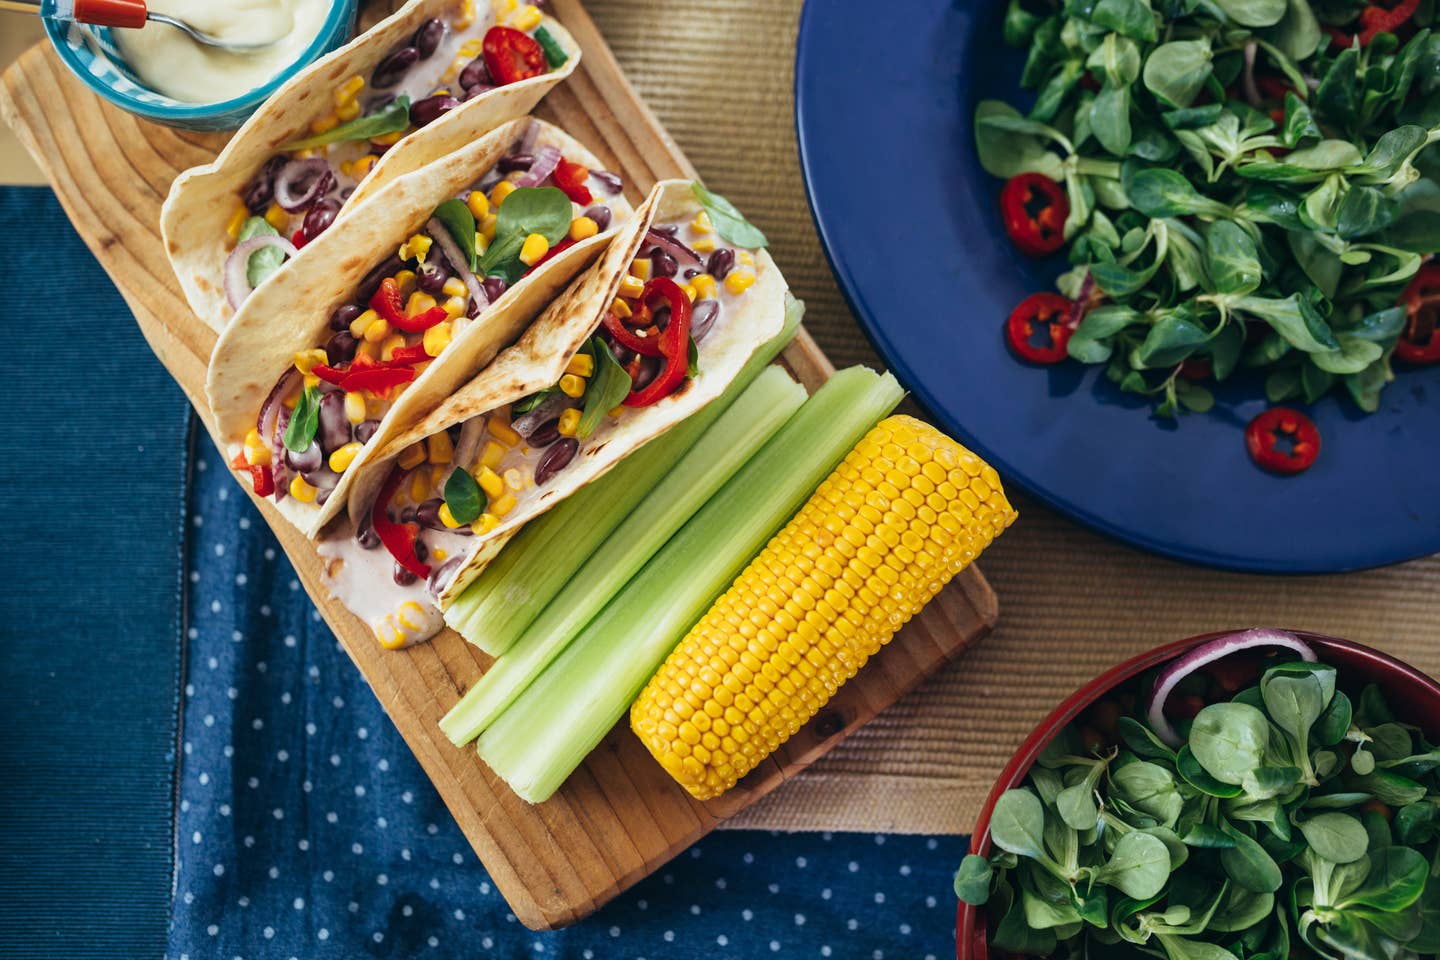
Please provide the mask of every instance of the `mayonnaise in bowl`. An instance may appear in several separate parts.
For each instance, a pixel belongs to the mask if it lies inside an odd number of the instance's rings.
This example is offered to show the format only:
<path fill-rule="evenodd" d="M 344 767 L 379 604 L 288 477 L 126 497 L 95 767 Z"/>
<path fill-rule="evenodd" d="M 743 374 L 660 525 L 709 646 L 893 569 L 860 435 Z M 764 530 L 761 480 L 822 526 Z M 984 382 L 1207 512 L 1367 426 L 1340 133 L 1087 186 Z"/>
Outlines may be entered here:
<path fill-rule="evenodd" d="M 198 43 L 176 28 L 153 22 L 140 29 L 113 29 L 113 37 L 131 70 L 150 87 L 174 99 L 199 104 L 214 103 L 236 98 L 267 82 L 300 57 L 319 33 L 332 6 L 330 0 L 151 0 L 147 5 L 152 12 L 170 15 L 220 39 L 240 44 L 267 43 L 271 44 L 249 52 L 230 52 Z"/>

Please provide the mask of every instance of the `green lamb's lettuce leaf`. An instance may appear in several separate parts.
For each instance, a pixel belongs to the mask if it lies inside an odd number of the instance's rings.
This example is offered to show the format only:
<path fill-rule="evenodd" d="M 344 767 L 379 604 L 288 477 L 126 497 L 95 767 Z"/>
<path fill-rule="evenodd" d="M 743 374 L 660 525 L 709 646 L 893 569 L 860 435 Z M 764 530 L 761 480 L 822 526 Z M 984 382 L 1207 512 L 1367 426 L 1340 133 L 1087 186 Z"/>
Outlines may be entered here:
<path fill-rule="evenodd" d="M 764 234 L 746 219 L 737 208 L 724 197 L 709 190 L 697 181 L 692 183 L 692 193 L 707 213 L 718 234 L 729 243 L 741 248 L 758 249 L 768 246 L 768 241 Z"/>
<path fill-rule="evenodd" d="M 279 150 L 286 152 L 310 149 L 335 143 L 370 139 L 407 130 L 410 124 L 409 116 L 410 98 L 406 95 L 402 95 L 376 112 L 341 124 L 325 132 L 284 144 Z"/>
<path fill-rule="evenodd" d="M 452 471 L 444 486 L 444 500 L 454 520 L 461 524 L 469 524 L 479 518 L 488 504 L 488 498 L 472 475 L 462 467 Z"/>
<path fill-rule="evenodd" d="M 434 218 L 442 224 L 461 251 L 467 257 L 469 269 L 473 272 L 478 266 L 476 222 L 473 215 L 464 201 L 452 198 L 441 203 L 434 212 Z"/>

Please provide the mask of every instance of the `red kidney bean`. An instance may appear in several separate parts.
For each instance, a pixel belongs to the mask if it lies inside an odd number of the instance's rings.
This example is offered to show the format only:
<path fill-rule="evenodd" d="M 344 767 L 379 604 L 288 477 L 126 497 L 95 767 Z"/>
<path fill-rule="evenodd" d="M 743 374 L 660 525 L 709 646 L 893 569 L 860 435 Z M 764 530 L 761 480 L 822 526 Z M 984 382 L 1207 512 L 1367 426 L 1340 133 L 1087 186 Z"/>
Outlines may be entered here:
<path fill-rule="evenodd" d="M 712 327 L 718 315 L 720 308 L 719 300 L 705 298 L 695 301 L 692 311 L 691 328 L 691 337 L 697 344 L 702 340 Z"/>
<path fill-rule="evenodd" d="M 483 56 L 475 59 L 462 70 L 458 78 L 458 82 L 462 89 L 468 89 L 479 86 L 488 86 L 491 82 L 491 76 Z"/>
<path fill-rule="evenodd" d="M 735 263 L 735 253 L 733 249 L 727 248 L 722 248 L 715 251 L 709 256 L 706 266 L 706 272 L 713 276 L 716 280 L 723 280 L 733 268 Z"/>
<path fill-rule="evenodd" d="M 338 331 L 330 338 L 325 347 L 328 365 L 333 367 L 353 359 L 358 346 L 358 341 L 347 331 Z"/>
<path fill-rule="evenodd" d="M 427 590 L 432 598 L 438 598 L 456 569 L 464 559 L 460 555 L 450 558 L 432 571 L 427 583 Z M 469 532 L 467 528 L 457 528 L 464 529 Z"/>
<path fill-rule="evenodd" d="M 417 537 L 414 546 L 414 552 L 417 559 L 423 564 L 429 557 L 429 549 L 422 538 Z"/>
<path fill-rule="evenodd" d="M 368 419 L 356 425 L 354 431 L 355 439 L 363 444 L 368 443 L 378 430 L 380 422 L 378 419 Z"/>
<path fill-rule="evenodd" d="M 318 429 L 317 434 L 323 454 L 327 457 L 335 450 L 352 441 L 352 427 L 345 413 L 343 391 L 337 391 L 326 394 L 321 398 L 318 411 Z"/>
<path fill-rule="evenodd" d="M 348 330 L 351 323 L 363 312 L 363 308 L 355 304 L 343 304 L 333 309 L 329 323 L 330 329 L 338 331 L 343 330 Z"/>
<path fill-rule="evenodd" d="M 579 449 L 579 443 L 576 439 L 566 437 L 549 448 L 537 464 L 534 477 L 536 486 L 541 486 L 571 462 Z"/>
<path fill-rule="evenodd" d="M 435 121 L 442 115 L 460 104 L 459 99 L 447 94 L 437 94 L 417 101 L 411 106 L 409 115 L 412 123 L 419 127 L 424 127 Z"/>
<path fill-rule="evenodd" d="M 427 294 L 438 295 L 446 282 L 451 276 L 451 272 L 432 251 L 426 262 L 416 270 L 416 283 L 418 288 Z"/>
<path fill-rule="evenodd" d="M 590 170 L 590 176 L 604 185 L 607 192 L 613 195 L 621 192 L 623 188 L 623 180 L 617 175 L 608 171 L 600 170 Z"/>
<path fill-rule="evenodd" d="M 403 263 L 396 254 L 392 254 L 368 273 L 357 287 L 356 300 L 362 303 L 368 303 L 378 289 L 383 279 L 394 274 L 402 267 Z"/>
<path fill-rule="evenodd" d="M 492 85 L 482 83 L 467 87 L 463 87 L 464 95 L 461 99 L 467 101 L 496 88 Z"/>
<path fill-rule="evenodd" d="M 284 460 L 290 468 L 302 474 L 312 473 L 320 470 L 324 464 L 324 459 L 320 444 L 313 439 L 310 444 L 305 450 L 298 453 L 287 448 L 284 449 Z"/>
<path fill-rule="evenodd" d="M 507 173 L 519 171 L 528 171 L 534 163 L 534 155 L 530 153 L 515 153 L 504 156 L 498 161 L 497 168 L 502 173 Z"/>
<path fill-rule="evenodd" d="M 493 303 L 499 299 L 506 291 L 508 287 L 508 283 L 504 278 L 496 277 L 486 277 L 482 282 L 482 286 L 489 302 Z"/>
<path fill-rule="evenodd" d="M 283 154 L 270 157 L 242 192 L 242 201 L 252 213 L 263 213 L 272 201 L 274 193 L 274 180 L 280 169 L 289 161 Z"/>
<path fill-rule="evenodd" d="M 422 526 L 430 529 L 441 530 L 447 529 L 440 518 L 439 510 L 444 501 L 439 498 L 433 498 L 423 502 L 416 507 L 415 511 L 414 520 Z"/>
<path fill-rule="evenodd" d="M 547 421 L 534 429 L 526 439 L 527 444 L 533 448 L 543 448 L 555 443 L 560 437 L 558 429 L 558 418 Z"/>
<path fill-rule="evenodd" d="M 340 210 L 340 202 L 332 198 L 324 198 L 316 202 L 306 214 L 302 224 L 303 234 L 307 242 L 313 240 L 330 227 Z"/>
<path fill-rule="evenodd" d="M 657 233 L 674 238 L 678 232 L 678 226 L 671 224 L 664 225 L 652 226 L 650 229 Z"/>
<path fill-rule="evenodd" d="M 387 89 L 398 85 L 406 74 L 420 59 L 420 52 L 414 46 L 404 46 L 394 51 L 379 63 L 372 74 L 371 85 L 373 89 Z"/>
<path fill-rule="evenodd" d="M 393 564 L 392 575 L 394 582 L 398 585 L 404 587 L 415 583 L 417 579 L 416 575 L 400 565 L 398 561 Z M 417 548 L 420 542 L 417 539 Z"/>
<path fill-rule="evenodd" d="M 660 358 L 656 357 L 646 356 L 641 358 L 640 364 L 632 385 L 632 390 L 637 391 L 644 389 L 656 376 L 660 368 Z"/>
<path fill-rule="evenodd" d="M 355 526 L 354 538 L 362 549 L 370 550 L 379 547 L 381 543 L 379 536 L 374 530 L 370 511 L 366 510 L 360 514 Z"/>
<path fill-rule="evenodd" d="M 606 230 L 610 225 L 612 218 L 612 213 L 608 205 L 596 204 L 585 210 L 584 215 L 594 221 L 597 227 L 601 231 Z"/>
<path fill-rule="evenodd" d="M 674 277 L 678 271 L 678 264 L 674 257 L 663 251 L 657 250 L 650 255 L 652 267 L 652 276 L 659 277 Z"/>
<path fill-rule="evenodd" d="M 431 18 L 422 23 L 413 36 L 411 42 L 419 55 L 419 59 L 424 60 L 433 55 L 438 48 L 445 32 L 444 24 L 437 18 Z"/>
<path fill-rule="evenodd" d="M 687 267 L 683 272 L 683 279 L 690 280 L 700 275 L 703 271 L 699 268 L 691 267 Z"/>

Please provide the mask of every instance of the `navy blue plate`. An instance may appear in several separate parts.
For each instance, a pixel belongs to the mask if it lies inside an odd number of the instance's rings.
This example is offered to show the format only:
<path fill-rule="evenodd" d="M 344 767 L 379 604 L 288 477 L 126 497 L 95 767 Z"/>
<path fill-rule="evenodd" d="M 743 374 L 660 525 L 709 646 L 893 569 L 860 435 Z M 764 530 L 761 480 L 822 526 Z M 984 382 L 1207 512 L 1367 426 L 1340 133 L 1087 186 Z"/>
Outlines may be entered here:
<path fill-rule="evenodd" d="M 1244 447 L 1243 426 L 1267 406 L 1259 380 L 1245 377 L 1218 390 L 1215 410 L 1169 422 L 1151 417 L 1148 403 L 1109 384 L 1100 367 L 1025 365 L 1008 352 L 1001 329 L 1010 311 L 1028 292 L 1051 289 L 1062 258 L 1037 263 L 1012 249 L 997 213 L 1000 182 L 980 168 L 973 145 L 972 114 L 980 98 L 1020 100 L 1017 81 L 1024 55 L 1005 46 L 999 30 L 1004 3 L 993 0 L 912 0 L 898 19 L 869 0 L 812 0 L 803 7 L 796 63 L 796 113 L 802 165 L 814 216 L 832 267 L 863 328 L 900 379 L 940 423 L 1032 495 L 1095 529 L 1166 556 L 1215 567 L 1270 573 L 1335 572 L 1382 565 L 1440 551 L 1440 447 L 1436 405 L 1426 397 L 1440 390 L 1440 368 L 1400 371 L 1376 414 L 1364 417 L 1346 398 L 1328 397 L 1309 411 L 1323 435 L 1320 459 L 1308 472 L 1288 479 L 1267 474 L 1253 464 Z"/>

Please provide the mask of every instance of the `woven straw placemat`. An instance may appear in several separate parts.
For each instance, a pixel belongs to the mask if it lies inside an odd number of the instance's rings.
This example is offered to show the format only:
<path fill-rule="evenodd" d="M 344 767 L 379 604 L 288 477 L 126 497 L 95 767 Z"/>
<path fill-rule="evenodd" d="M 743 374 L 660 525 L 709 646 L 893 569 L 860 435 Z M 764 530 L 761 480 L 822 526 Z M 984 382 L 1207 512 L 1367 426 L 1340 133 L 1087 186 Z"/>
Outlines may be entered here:
<path fill-rule="evenodd" d="M 1302 628 L 1343 636 L 1391 651 L 1434 675 L 1440 667 L 1440 556 L 1378 571 L 1334 577 L 1270 578 L 1213 572 L 1165 561 L 1110 542 L 1012 492 L 1022 517 L 983 557 L 982 567 L 1001 598 L 1001 622 L 996 632 L 782 788 L 731 821 L 729 826 L 791 830 L 853 830 L 934 833 L 968 832 L 996 774 L 1027 733 L 1059 700 L 1111 664 L 1165 641 L 1218 629 L 1264 624 Z M 635 86 L 711 186 L 731 198 L 764 229 L 793 289 L 808 303 L 806 325 L 837 366 L 880 363 L 842 300 L 816 237 L 799 171 L 793 123 L 792 77 L 799 0 L 589 0 L 588 7 Z M 857 171 L 856 189 L 878 188 L 877 171 Z"/>

